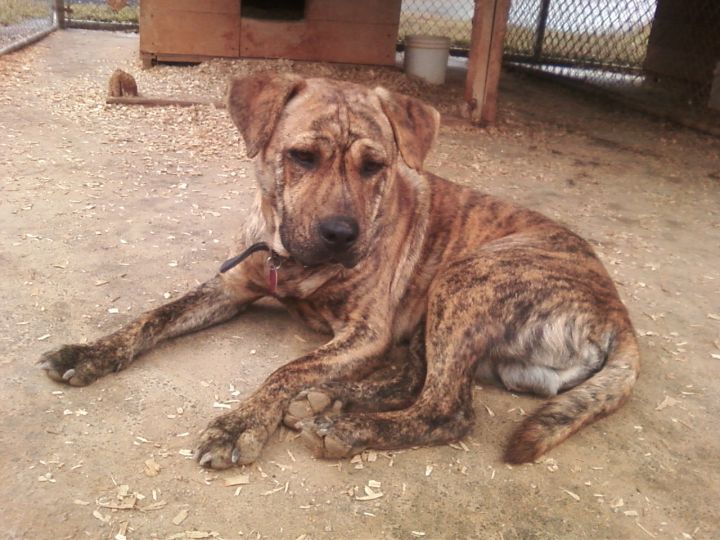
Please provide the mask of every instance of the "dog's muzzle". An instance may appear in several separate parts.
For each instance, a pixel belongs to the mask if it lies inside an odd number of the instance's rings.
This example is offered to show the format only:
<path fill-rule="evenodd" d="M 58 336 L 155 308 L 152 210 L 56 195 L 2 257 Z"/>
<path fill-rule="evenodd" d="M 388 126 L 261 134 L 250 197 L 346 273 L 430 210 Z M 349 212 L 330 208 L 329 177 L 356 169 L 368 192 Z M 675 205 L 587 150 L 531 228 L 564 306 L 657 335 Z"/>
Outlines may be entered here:
<path fill-rule="evenodd" d="M 357 221 L 353 218 L 345 216 L 331 216 L 321 220 L 318 225 L 318 232 L 325 248 L 330 252 L 337 255 L 342 255 L 348 252 L 355 243 L 359 235 L 359 227 Z"/>

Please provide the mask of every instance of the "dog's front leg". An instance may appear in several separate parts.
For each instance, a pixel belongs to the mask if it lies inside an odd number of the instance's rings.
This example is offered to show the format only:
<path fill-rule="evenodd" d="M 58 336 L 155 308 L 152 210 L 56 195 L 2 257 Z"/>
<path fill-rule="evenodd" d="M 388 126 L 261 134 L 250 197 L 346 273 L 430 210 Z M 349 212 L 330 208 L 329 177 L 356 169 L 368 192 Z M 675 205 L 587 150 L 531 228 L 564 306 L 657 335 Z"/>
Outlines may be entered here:
<path fill-rule="evenodd" d="M 227 468 L 235 464 L 249 464 L 256 460 L 265 444 L 280 422 L 292 398 L 303 390 L 326 382 L 362 378 L 376 369 L 390 345 L 390 334 L 383 330 L 372 330 L 383 327 L 359 323 L 346 329 L 323 347 L 284 366 L 272 373 L 260 388 L 236 409 L 213 420 L 201 437 L 196 456 L 201 465 L 217 469 Z"/>
<path fill-rule="evenodd" d="M 76 386 L 84 386 L 108 373 L 124 369 L 139 355 L 163 340 L 198 330 L 229 319 L 236 315 L 243 307 L 264 295 L 248 281 L 246 286 L 238 286 L 237 281 L 230 288 L 221 276 L 217 276 L 179 299 L 145 313 L 121 329 L 88 344 L 66 345 L 44 354 L 39 361 L 39 366 L 54 380 Z"/>

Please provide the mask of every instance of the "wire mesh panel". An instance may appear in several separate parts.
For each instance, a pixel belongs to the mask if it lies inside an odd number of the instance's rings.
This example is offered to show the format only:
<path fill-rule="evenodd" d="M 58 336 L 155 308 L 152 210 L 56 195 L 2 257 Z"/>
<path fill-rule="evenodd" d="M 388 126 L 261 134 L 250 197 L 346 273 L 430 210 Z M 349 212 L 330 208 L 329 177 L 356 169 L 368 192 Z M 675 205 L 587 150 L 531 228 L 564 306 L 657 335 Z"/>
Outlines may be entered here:
<path fill-rule="evenodd" d="M 515 0 L 512 6 L 509 18 L 506 42 L 506 52 L 516 58 L 551 64 L 609 68 L 616 67 L 641 69 L 646 53 L 650 31 L 656 8 L 656 0 Z"/>
<path fill-rule="evenodd" d="M 581 81 L 613 93 L 650 111 L 677 117 L 697 116 L 705 113 L 688 109 L 710 109 L 713 87 L 713 71 L 720 61 L 720 3 L 715 0 L 514 0 L 510 13 L 505 45 L 506 59 L 515 65 L 572 80 Z M 720 74 L 716 85 L 720 85 Z"/>
<path fill-rule="evenodd" d="M 678 119 L 699 118 L 706 124 L 715 122 L 720 132 L 720 0 L 512 0 L 504 45 L 506 64 L 568 81 L 581 82 L 647 110 Z M 432 34 L 450 37 L 455 52 L 469 47 L 474 6 L 473 0 L 403 0 L 399 40 L 410 34 Z"/>
<path fill-rule="evenodd" d="M 402 42 L 407 35 L 420 34 L 442 36 L 450 38 L 452 47 L 456 49 L 468 49 L 470 42 L 474 4 L 474 0 L 403 0 L 402 5 L 399 34 L 399 38 Z"/>
<path fill-rule="evenodd" d="M 100 28 L 102 24 L 111 25 L 126 25 L 130 28 L 137 27 L 139 15 L 139 0 L 65 0 L 67 11 L 66 17 L 70 26 L 88 26 L 87 23 L 93 23 Z"/>
<path fill-rule="evenodd" d="M 0 51 L 21 43 L 34 35 L 52 28 L 54 21 L 52 0 L 0 0 Z"/>

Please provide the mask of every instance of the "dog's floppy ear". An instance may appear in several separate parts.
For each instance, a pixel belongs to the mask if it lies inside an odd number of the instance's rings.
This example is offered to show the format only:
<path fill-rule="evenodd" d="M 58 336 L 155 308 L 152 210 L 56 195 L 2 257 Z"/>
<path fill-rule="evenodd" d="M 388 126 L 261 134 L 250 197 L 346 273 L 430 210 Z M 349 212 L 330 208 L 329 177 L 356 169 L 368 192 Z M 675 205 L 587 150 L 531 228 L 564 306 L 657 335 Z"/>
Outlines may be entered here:
<path fill-rule="evenodd" d="M 267 73 L 260 73 L 234 79 L 230 82 L 227 99 L 228 110 L 233 121 L 238 128 L 245 142 L 248 157 L 254 157 L 269 141 L 282 112 L 288 101 L 304 87 L 305 83 L 301 77 L 289 74 L 282 75 Z"/>
<path fill-rule="evenodd" d="M 440 121 L 440 114 L 436 109 L 417 99 L 389 91 L 379 86 L 374 90 L 380 99 L 384 112 L 390 121 L 399 150 L 405 162 L 413 169 L 422 170 L 423 163 L 432 146 L 438 132 Z"/>

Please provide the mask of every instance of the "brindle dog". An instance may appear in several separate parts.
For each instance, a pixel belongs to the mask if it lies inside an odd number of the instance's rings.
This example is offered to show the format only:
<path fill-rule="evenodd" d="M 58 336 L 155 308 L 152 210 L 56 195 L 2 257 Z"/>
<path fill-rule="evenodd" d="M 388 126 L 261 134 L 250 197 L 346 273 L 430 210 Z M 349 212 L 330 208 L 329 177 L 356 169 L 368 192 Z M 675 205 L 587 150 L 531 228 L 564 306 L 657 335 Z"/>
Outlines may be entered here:
<path fill-rule="evenodd" d="M 79 386 L 124 367 L 159 341 L 231 319 L 247 305 L 265 296 L 274 296 L 314 328 L 333 333 L 330 342 L 276 370 L 254 394 L 234 410 L 213 420 L 199 440 L 197 459 L 203 467 L 221 468 L 253 462 L 281 421 L 299 430 L 320 457 L 344 457 L 368 448 L 389 449 L 455 442 L 473 426 L 472 384 L 478 374 L 495 380 L 511 390 L 549 396 L 549 400 L 523 422 L 506 446 L 505 459 L 513 463 L 532 461 L 590 422 L 617 409 L 628 398 L 639 371 L 639 354 L 633 327 L 609 275 L 586 240 L 540 214 L 460 186 L 423 171 L 423 163 L 438 132 L 439 112 L 414 98 L 344 82 L 262 74 L 232 81 L 227 106 L 254 162 L 259 189 L 256 206 L 249 220 L 242 254 L 223 265 L 221 273 L 182 298 L 147 313 L 120 330 L 90 344 L 65 346 L 42 356 L 41 366 L 53 380 Z"/>

